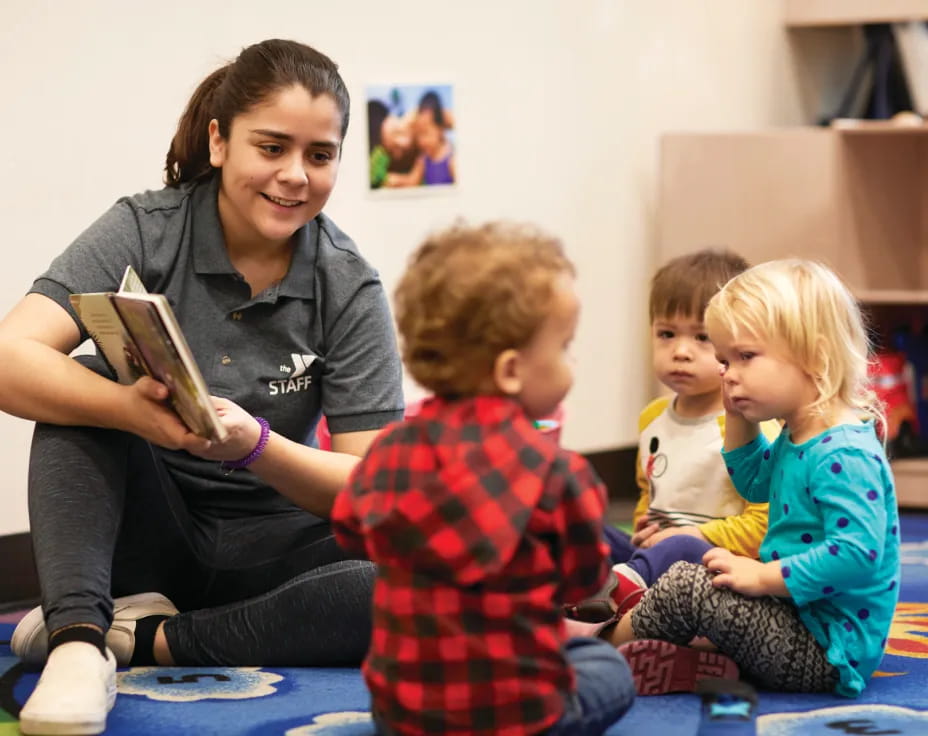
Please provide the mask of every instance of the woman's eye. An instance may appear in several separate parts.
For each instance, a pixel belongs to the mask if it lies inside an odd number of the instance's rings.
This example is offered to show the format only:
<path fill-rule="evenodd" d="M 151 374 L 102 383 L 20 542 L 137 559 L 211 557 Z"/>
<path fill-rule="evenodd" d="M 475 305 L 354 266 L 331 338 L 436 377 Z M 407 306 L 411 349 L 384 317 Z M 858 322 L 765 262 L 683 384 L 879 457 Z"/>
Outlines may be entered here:
<path fill-rule="evenodd" d="M 279 144 L 262 144 L 260 147 L 264 152 L 269 154 L 274 155 L 281 153 L 283 149 Z"/>
<path fill-rule="evenodd" d="M 332 154 L 322 151 L 318 151 L 311 154 L 311 158 L 314 162 L 319 163 L 326 163 L 332 159 Z"/>

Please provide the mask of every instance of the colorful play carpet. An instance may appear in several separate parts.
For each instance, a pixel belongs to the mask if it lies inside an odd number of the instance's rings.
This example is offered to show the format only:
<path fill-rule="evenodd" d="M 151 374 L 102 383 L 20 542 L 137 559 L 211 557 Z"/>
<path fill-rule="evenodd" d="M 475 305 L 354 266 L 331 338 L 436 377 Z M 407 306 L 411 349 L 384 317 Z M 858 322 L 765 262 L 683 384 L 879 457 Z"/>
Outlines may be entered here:
<path fill-rule="evenodd" d="M 373 731 L 368 711 L 368 699 L 358 670 L 351 669 L 199 668 L 134 668 L 119 672 L 119 696 L 108 722 L 107 734 L 142 736 L 189 734 L 210 735 L 369 736 Z M 906 514 L 903 519 L 903 580 L 899 604 L 883 664 L 860 699 L 853 701 L 833 696 L 760 693 L 758 732 L 761 736 L 839 736 L 843 734 L 928 735 L 928 514 Z M 611 728 L 607 736 L 637 736 L 657 731 L 662 736 L 692 736 L 698 730 L 700 705 L 694 694 L 639 698 L 627 716 Z M 36 682 L 37 674 L 23 672 L 7 646 L 14 626 L 0 623 L 0 730 L 0 736 L 19 734 L 15 716 Z"/>

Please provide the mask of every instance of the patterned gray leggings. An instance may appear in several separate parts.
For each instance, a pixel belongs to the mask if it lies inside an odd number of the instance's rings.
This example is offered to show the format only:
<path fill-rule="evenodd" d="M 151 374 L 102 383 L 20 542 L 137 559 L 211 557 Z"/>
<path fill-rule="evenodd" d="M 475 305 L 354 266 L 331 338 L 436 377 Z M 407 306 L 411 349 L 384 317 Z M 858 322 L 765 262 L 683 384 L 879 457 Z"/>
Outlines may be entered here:
<path fill-rule="evenodd" d="M 801 621 L 795 607 L 788 601 L 770 596 L 751 598 L 725 588 L 713 588 L 710 574 L 704 566 L 687 562 L 677 562 L 652 586 L 632 613 L 631 624 L 637 638 L 659 639 L 686 646 L 696 636 L 706 637 L 737 664 L 744 678 L 770 690 L 805 692 L 832 692 L 838 682 L 838 672 L 825 656 L 825 652 Z"/>

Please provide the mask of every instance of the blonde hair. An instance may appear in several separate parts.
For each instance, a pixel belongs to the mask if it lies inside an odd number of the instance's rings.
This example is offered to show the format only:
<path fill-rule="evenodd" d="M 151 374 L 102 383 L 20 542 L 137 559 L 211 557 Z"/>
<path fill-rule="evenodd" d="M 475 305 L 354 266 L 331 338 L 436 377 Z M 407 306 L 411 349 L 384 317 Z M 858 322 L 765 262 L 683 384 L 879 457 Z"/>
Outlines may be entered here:
<path fill-rule="evenodd" d="M 496 358 L 503 350 L 526 346 L 550 312 L 552 295 L 558 275 L 574 275 L 574 267 L 564 254 L 560 241 L 527 224 L 493 222 L 475 227 L 460 223 L 430 236 L 413 254 L 394 294 L 395 313 L 402 346 L 403 359 L 409 373 L 422 386 L 440 396 L 475 394 L 492 374 Z"/>
<path fill-rule="evenodd" d="M 749 268 L 748 262 L 740 256 L 728 250 L 705 249 L 683 255 L 666 262 L 652 277 L 649 301 L 649 317 L 651 322 L 661 318 L 671 318 L 678 315 L 684 315 L 701 321 L 710 298 L 733 277 Z"/>
<path fill-rule="evenodd" d="M 868 376 L 870 343 L 864 318 L 854 297 L 834 272 L 820 263 L 799 259 L 782 259 L 759 264 L 732 279 L 710 301 L 706 310 L 705 322 L 718 324 L 736 338 L 746 335 L 772 342 L 786 350 L 791 360 L 813 380 L 818 398 L 808 409 L 823 416 L 830 416 L 840 404 L 869 415 L 879 422 L 884 419 L 881 405 L 872 389 Z"/>

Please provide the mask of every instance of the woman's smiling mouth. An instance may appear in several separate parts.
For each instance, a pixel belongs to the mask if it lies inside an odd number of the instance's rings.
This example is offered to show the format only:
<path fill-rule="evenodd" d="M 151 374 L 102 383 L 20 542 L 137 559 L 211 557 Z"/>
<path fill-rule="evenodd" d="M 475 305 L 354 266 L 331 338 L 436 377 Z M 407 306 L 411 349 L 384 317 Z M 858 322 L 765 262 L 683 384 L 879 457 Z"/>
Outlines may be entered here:
<path fill-rule="evenodd" d="M 285 199 L 266 194 L 262 192 L 261 195 L 266 199 L 275 204 L 285 207 L 296 207 L 305 203 L 301 200 L 293 200 Z"/>

